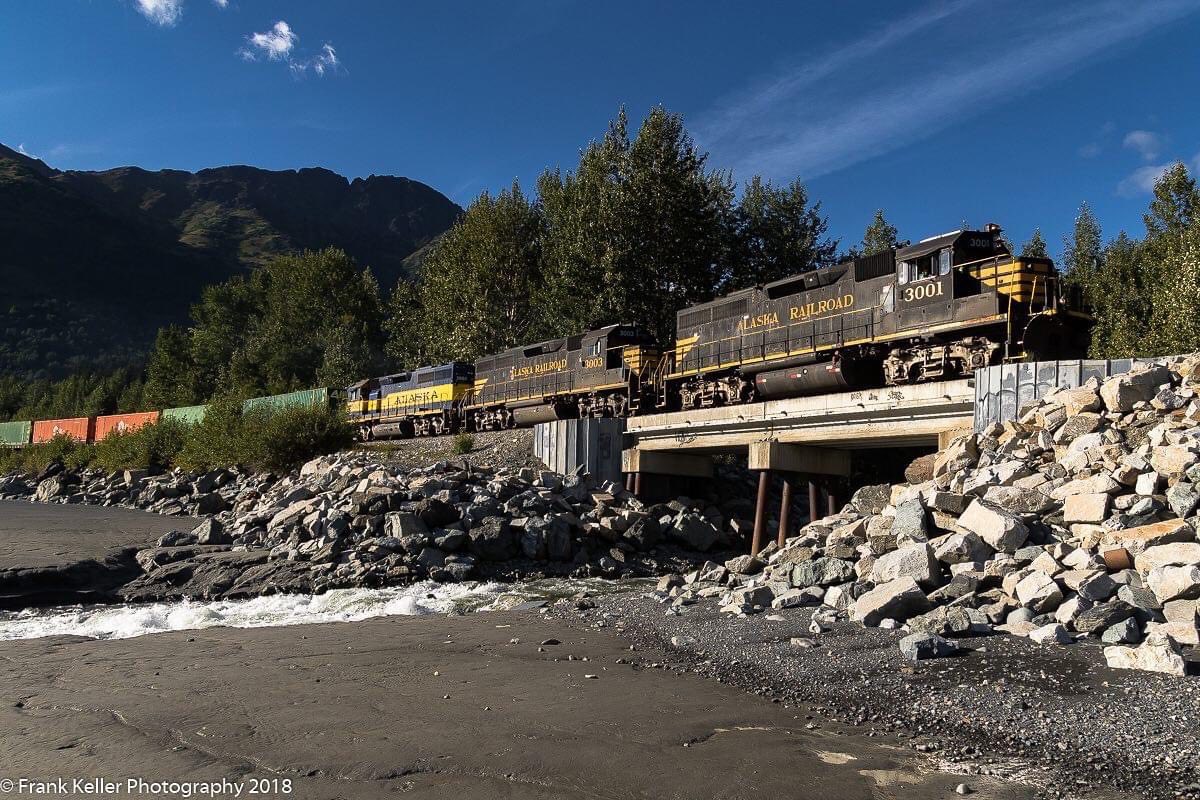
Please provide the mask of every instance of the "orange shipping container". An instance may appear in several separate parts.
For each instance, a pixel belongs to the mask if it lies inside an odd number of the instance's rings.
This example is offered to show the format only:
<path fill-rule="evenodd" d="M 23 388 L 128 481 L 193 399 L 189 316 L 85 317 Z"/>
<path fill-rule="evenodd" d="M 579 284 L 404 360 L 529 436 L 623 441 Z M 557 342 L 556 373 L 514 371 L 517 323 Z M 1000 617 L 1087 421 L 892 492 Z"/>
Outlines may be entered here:
<path fill-rule="evenodd" d="M 95 421 L 94 436 L 94 441 L 100 441 L 113 432 L 127 432 L 136 430 L 144 425 L 156 423 L 161 415 L 159 411 L 101 416 L 97 417 Z"/>
<path fill-rule="evenodd" d="M 50 441 L 55 435 L 65 435 L 78 441 L 85 442 L 91 441 L 94 430 L 95 418 L 91 417 L 35 421 L 33 425 L 32 442 L 37 443 Z"/>

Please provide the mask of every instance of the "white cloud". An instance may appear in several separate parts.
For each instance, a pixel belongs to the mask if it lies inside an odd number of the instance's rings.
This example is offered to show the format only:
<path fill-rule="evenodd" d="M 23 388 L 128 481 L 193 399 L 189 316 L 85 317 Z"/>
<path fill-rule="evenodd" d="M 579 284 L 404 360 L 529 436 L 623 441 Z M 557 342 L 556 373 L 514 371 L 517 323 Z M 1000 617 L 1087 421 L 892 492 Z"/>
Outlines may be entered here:
<path fill-rule="evenodd" d="M 336 70 L 340 63 L 337 57 L 335 50 L 331 44 L 325 43 L 320 54 L 313 59 L 312 66 L 317 75 L 323 77 L 325 74 L 326 70 Z"/>
<path fill-rule="evenodd" d="M 1153 192 L 1155 185 L 1164 173 L 1171 167 L 1171 163 L 1156 165 L 1149 165 L 1138 168 L 1120 182 L 1117 187 L 1117 193 L 1122 196 L 1130 197 L 1142 194 L 1149 194 Z"/>
<path fill-rule="evenodd" d="M 213 3 L 219 8 L 223 9 L 227 8 L 229 0 L 213 0 Z"/>
<path fill-rule="evenodd" d="M 266 33 L 255 33 L 247 37 L 247 45 L 238 52 L 246 61 L 255 61 L 264 56 L 269 60 L 286 62 L 290 72 L 297 78 L 303 77 L 310 68 L 318 77 L 323 77 L 328 73 L 335 74 L 342 70 L 341 61 L 331 43 L 326 42 L 315 56 L 305 58 L 295 57 L 293 53 L 299 40 L 298 36 L 285 21 L 280 20 Z"/>
<path fill-rule="evenodd" d="M 1078 153 L 1082 158 L 1093 158 L 1099 155 L 1102 151 L 1102 146 L 1098 143 L 1093 142 L 1084 145 L 1079 148 Z"/>
<path fill-rule="evenodd" d="M 16 151 L 22 155 L 32 158 L 37 158 L 37 156 L 29 152 L 25 147 L 24 143 L 19 143 L 17 146 Z"/>
<path fill-rule="evenodd" d="M 158 25 L 166 27 L 174 26 L 182 16 L 183 10 L 183 0 L 135 0 L 137 10 L 150 21 Z"/>
<path fill-rule="evenodd" d="M 264 55 L 270 60 L 288 60 L 299 38 L 285 21 L 280 20 L 274 24 L 270 30 L 262 33 L 254 33 L 247 37 L 248 46 L 240 52 L 248 60 L 255 60 L 259 57 Z"/>
<path fill-rule="evenodd" d="M 1133 130 L 1126 134 L 1123 140 L 1123 146 L 1139 153 L 1143 159 L 1149 161 L 1155 159 L 1162 150 L 1162 137 L 1152 131 L 1142 130 Z"/>
<path fill-rule="evenodd" d="M 837 51 L 789 69 L 769 83 L 752 88 L 699 119 L 696 139 L 720 161 L 733 164 L 735 175 L 760 174 L 772 178 L 815 178 L 924 139 L 1028 92 L 1068 76 L 1089 61 L 1113 52 L 1119 45 L 1160 28 L 1200 8 L 1198 0 L 1176 0 L 1131 6 L 1120 0 L 1048 5 L 1042 10 L 990 8 L 988 26 L 966 25 L 961 17 L 949 18 L 965 6 L 942 6 L 904 19 L 891 28 L 842 45 Z M 926 58 L 930 50 L 959 56 Z M 923 47 L 913 48 L 915 30 Z M 1038 53 L 1037 58 L 1017 56 L 1013 53 Z M 1005 48 L 993 46 L 998 39 L 1006 42 Z"/>

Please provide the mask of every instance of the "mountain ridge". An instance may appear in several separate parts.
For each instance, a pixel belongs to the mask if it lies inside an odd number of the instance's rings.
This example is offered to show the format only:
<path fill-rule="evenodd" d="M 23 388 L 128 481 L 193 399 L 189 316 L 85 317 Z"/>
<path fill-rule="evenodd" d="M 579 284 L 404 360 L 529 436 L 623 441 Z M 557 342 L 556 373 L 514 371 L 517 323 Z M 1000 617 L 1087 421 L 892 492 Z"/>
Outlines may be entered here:
<path fill-rule="evenodd" d="M 197 301 L 204 286 L 224 280 L 282 254 L 331 246 L 343 249 L 375 275 L 385 293 L 412 270 L 412 258 L 450 227 L 463 210 L 435 189 L 410 178 L 382 175 L 348 178 L 320 166 L 271 171 L 247 165 L 230 165 L 190 171 L 123 166 L 99 171 L 57 170 L 38 159 L 0 144 L 0 254 L 0 371 L 47 378 L 90 365 L 97 368 L 129 363 L 145 353 L 160 325 L 186 321 L 189 304 Z"/>

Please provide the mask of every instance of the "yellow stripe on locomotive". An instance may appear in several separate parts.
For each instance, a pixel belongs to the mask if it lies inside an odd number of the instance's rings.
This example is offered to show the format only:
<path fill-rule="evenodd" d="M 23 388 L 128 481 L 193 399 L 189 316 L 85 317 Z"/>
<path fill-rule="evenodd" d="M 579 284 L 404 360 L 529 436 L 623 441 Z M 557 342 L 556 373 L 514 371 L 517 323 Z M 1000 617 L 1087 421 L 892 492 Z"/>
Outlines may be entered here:
<path fill-rule="evenodd" d="M 392 392 L 384 395 L 380 401 L 382 414 L 385 418 L 397 416 L 439 413 L 448 409 L 463 398 L 472 387 L 471 383 L 460 382 L 439 384 Z"/>

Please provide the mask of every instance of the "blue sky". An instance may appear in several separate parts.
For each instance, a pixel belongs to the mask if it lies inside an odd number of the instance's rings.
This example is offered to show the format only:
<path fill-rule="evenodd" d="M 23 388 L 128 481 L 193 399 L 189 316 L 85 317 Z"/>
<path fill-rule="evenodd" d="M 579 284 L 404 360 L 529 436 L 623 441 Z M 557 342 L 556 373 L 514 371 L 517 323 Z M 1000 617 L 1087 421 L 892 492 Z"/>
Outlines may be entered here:
<path fill-rule="evenodd" d="M 1056 252 L 1081 200 L 1092 202 L 1109 237 L 1122 228 L 1138 233 L 1154 175 L 1173 159 L 1200 166 L 1200 0 L 1048 2 L 682 2 L 367 2 L 275 0 L 46 0 L 8 5 L 0 33 L 0 140 L 64 169 L 98 169 L 121 165 L 188 170 L 237 162 L 278 169 L 320 165 L 349 176 L 396 173 L 427 182 L 464 205 L 481 190 L 502 188 L 518 177 L 528 188 L 545 166 L 573 167 L 580 147 L 599 135 L 622 103 L 635 121 L 656 103 L 681 113 L 712 165 L 732 169 L 739 182 L 758 172 L 778 182 L 802 177 L 845 243 L 855 242 L 877 207 L 913 240 L 967 223 L 1000 222 L 1018 243 L 1039 224 Z"/>

